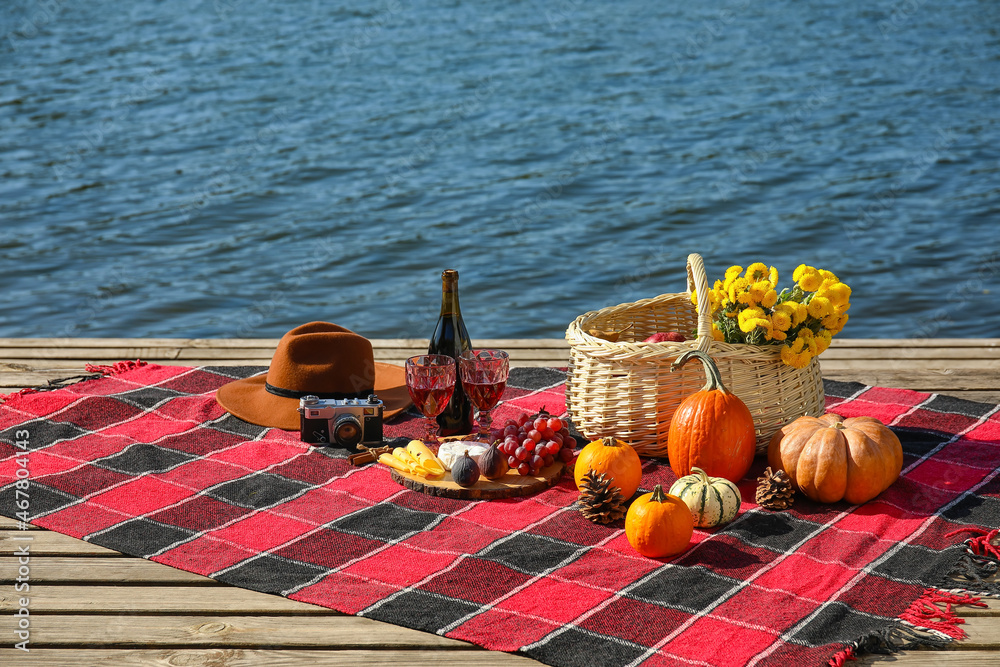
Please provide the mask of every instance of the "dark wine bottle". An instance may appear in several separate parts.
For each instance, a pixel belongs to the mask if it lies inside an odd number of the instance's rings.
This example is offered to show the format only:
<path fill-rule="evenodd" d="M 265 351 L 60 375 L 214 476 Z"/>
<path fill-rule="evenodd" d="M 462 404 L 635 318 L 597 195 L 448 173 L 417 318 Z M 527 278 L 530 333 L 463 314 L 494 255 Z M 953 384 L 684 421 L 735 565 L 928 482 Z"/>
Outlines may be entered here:
<path fill-rule="evenodd" d="M 457 359 L 462 352 L 471 349 L 471 341 L 461 314 L 458 291 L 458 270 L 449 269 L 442 272 L 442 304 L 439 318 L 429 344 L 428 354 L 439 354 L 451 356 Z M 436 418 L 439 426 L 440 434 L 444 436 L 471 433 L 473 425 L 471 401 L 463 389 L 459 371 L 456 367 L 456 381 L 454 393 L 446 409 Z"/>

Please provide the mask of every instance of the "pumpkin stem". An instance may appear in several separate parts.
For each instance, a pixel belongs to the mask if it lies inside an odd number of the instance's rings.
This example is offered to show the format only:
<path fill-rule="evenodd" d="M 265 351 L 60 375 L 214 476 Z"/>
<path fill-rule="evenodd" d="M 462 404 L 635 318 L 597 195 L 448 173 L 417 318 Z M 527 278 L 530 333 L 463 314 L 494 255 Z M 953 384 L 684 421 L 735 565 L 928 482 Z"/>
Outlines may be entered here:
<path fill-rule="evenodd" d="M 847 428 L 843 422 L 837 422 L 833 424 L 833 427 L 839 430 L 843 430 Z"/>
<path fill-rule="evenodd" d="M 653 501 L 662 503 L 667 500 L 667 496 L 664 492 L 661 485 L 657 484 L 654 488 L 649 502 L 653 502 Z"/>
<path fill-rule="evenodd" d="M 607 447 L 620 447 L 622 446 L 616 438 L 609 436 L 603 437 L 603 445 Z"/>
<path fill-rule="evenodd" d="M 698 467 L 692 467 L 691 472 L 700 476 L 700 481 L 705 484 L 709 484 L 710 482 L 706 472 Z"/>
<path fill-rule="evenodd" d="M 699 350 L 688 350 L 681 354 L 671 365 L 671 372 L 682 367 L 693 357 L 698 358 L 701 362 L 706 374 L 707 382 L 701 391 L 710 391 L 717 390 L 725 394 L 730 393 L 724 385 L 722 381 L 721 374 L 716 364 L 708 354 Z"/>

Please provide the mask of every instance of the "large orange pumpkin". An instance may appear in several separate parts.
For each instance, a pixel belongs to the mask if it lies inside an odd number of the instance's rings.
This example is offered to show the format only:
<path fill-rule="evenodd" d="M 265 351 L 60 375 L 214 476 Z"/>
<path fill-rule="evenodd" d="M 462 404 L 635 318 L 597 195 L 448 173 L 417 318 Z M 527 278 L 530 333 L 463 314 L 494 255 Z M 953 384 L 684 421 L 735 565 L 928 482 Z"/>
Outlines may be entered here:
<path fill-rule="evenodd" d="M 902 468 L 903 456 L 901 444 L 897 436 L 879 420 L 871 417 L 845 418 L 829 412 L 820 418 L 806 416 L 798 418 L 778 431 L 769 443 L 768 461 L 771 468 L 784 470 L 789 476 L 794 486 L 816 502 L 831 503 L 844 500 L 852 504 L 860 504 L 872 499 L 888 488 L 898 477 Z"/>
<path fill-rule="evenodd" d="M 612 485 L 619 488 L 623 498 L 627 500 L 637 491 L 642 477 L 642 469 L 639 457 L 635 450 L 624 441 L 610 437 L 606 437 L 590 443 L 579 452 L 574 470 L 574 474 L 577 487 L 582 491 L 583 487 L 583 479 L 589 470 L 604 474 L 612 480 Z"/>
<path fill-rule="evenodd" d="M 680 498 L 664 493 L 661 485 L 656 485 L 653 492 L 641 496 L 632 503 L 626 515 L 625 532 L 630 545 L 640 554 L 653 558 L 673 556 L 683 551 L 688 547 L 693 533 L 694 523 L 693 516 L 688 506 Z"/>
<path fill-rule="evenodd" d="M 708 380 L 703 389 L 685 398 L 673 415 L 668 434 L 668 456 L 670 465 L 678 478 L 689 475 L 693 467 L 701 468 L 708 476 L 722 477 L 735 483 L 744 477 L 751 465 L 756 451 L 756 434 L 752 415 L 744 402 L 724 386 L 719 370 L 709 355 L 697 350 L 690 350 L 681 355 L 671 366 L 672 371 L 683 366 L 689 359 L 696 357 L 701 361 Z"/>

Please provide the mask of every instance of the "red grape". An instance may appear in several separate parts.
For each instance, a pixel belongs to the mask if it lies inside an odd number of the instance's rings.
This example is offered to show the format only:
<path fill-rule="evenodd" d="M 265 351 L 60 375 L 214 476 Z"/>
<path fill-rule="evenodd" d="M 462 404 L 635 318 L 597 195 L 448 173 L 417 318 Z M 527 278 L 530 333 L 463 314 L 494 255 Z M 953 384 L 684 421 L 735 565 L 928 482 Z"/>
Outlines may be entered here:
<path fill-rule="evenodd" d="M 529 438 L 526 438 L 519 444 L 527 450 L 530 451 L 534 449 L 536 443 L 533 439 Z M 529 448 L 530 445 L 530 450 Z"/>
<path fill-rule="evenodd" d="M 546 446 L 546 452 L 551 455 L 555 455 L 559 452 L 561 448 L 560 444 L 554 441 L 549 441 Z"/>
<path fill-rule="evenodd" d="M 544 461 L 543 457 L 536 455 L 531 459 L 531 464 L 534 469 L 537 470 L 544 466 Z"/>
<path fill-rule="evenodd" d="M 551 440 L 557 443 L 560 447 L 564 444 L 564 440 L 563 436 L 559 433 L 558 432 L 554 434 L 553 438 L 551 438 Z"/>
<path fill-rule="evenodd" d="M 565 437 L 569 436 L 569 431 L 568 427 L 564 425 L 560 430 L 559 428 L 559 433 L 560 433 Z"/>
<path fill-rule="evenodd" d="M 551 440 L 555 434 L 553 430 L 547 427 L 540 430 L 543 439 L 547 440 Z"/>
<path fill-rule="evenodd" d="M 563 426 L 563 422 L 558 418 L 551 418 L 547 420 L 547 426 L 552 430 L 558 432 Z"/>
<path fill-rule="evenodd" d="M 544 464 L 546 467 L 551 465 L 555 462 L 555 457 L 551 454 L 544 456 Z"/>
<path fill-rule="evenodd" d="M 518 417 L 517 421 L 517 425 L 519 426 L 523 426 L 529 421 L 529 417 L 527 414 L 523 413 Z"/>
<path fill-rule="evenodd" d="M 539 417 L 534 420 L 533 425 L 535 430 L 539 430 L 540 431 L 544 428 L 546 428 L 548 424 L 548 420 L 543 417 Z"/>
<path fill-rule="evenodd" d="M 572 449 L 568 448 L 564 448 L 559 451 L 558 455 L 561 461 L 567 463 L 574 458 L 574 453 Z"/>
<path fill-rule="evenodd" d="M 515 451 L 514 456 L 520 461 L 525 461 L 529 456 L 529 452 L 523 447 L 518 447 Z"/>
<path fill-rule="evenodd" d="M 516 425 L 509 425 L 505 427 L 503 432 L 504 436 L 511 436 L 516 435 L 518 429 Z"/>
<path fill-rule="evenodd" d="M 523 476 L 527 476 L 531 472 L 529 464 L 525 463 L 521 463 L 517 468 L 518 472 Z"/>
<path fill-rule="evenodd" d="M 514 419 L 507 419 L 504 424 L 505 428 L 508 427 L 512 426 L 516 428 L 517 428 L 518 424 L 517 423 Z"/>
<path fill-rule="evenodd" d="M 537 430 L 532 430 L 528 432 L 527 436 L 533 440 L 537 443 L 542 440 L 542 434 Z"/>
<path fill-rule="evenodd" d="M 520 461 L 514 456 L 509 456 L 508 459 L 508 464 L 510 468 L 516 468 L 520 463 Z"/>

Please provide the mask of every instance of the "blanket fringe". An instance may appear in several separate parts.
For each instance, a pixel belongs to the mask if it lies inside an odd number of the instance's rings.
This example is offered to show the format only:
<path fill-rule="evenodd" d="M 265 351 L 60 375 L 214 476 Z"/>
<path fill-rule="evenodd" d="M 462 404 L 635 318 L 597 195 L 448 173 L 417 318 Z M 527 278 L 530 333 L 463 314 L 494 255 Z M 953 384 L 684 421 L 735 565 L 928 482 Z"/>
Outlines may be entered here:
<path fill-rule="evenodd" d="M 966 622 L 953 611 L 953 605 L 964 605 L 986 607 L 978 595 L 1000 597 L 1000 584 L 983 580 L 997 572 L 1000 561 L 1000 548 L 993 542 L 1000 534 L 998 529 L 988 530 L 975 527 L 967 527 L 946 534 L 950 537 L 970 531 L 975 535 L 965 541 L 965 549 L 940 588 L 929 588 L 900 615 L 898 624 L 864 636 L 848 645 L 829 660 L 828 667 L 843 667 L 845 663 L 867 653 L 888 654 L 915 648 L 942 648 L 955 641 L 965 639 L 967 634 L 960 626 Z"/>
<path fill-rule="evenodd" d="M 85 364 L 86 374 L 51 380 L 45 385 L 24 388 L 8 394 L 0 394 L 0 404 L 7 403 L 16 398 L 27 395 L 60 389 L 78 382 L 117 375 L 149 364 L 138 359 L 134 361 L 130 360 L 117 362 L 112 365 L 103 365 Z"/>
<path fill-rule="evenodd" d="M 147 363 L 138 359 L 134 361 L 129 360 L 116 362 L 112 365 L 102 365 L 86 364 L 85 371 L 92 373 L 99 373 L 103 376 L 113 376 L 147 365 Z"/>

